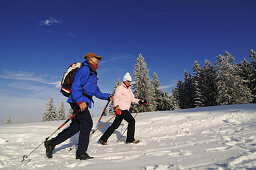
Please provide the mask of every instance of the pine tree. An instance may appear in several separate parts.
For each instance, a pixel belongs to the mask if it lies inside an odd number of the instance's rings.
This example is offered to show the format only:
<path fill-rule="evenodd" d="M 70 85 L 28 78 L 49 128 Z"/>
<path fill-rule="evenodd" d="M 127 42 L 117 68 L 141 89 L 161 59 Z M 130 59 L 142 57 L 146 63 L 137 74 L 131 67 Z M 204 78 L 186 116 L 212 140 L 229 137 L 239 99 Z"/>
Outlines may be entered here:
<path fill-rule="evenodd" d="M 171 101 L 171 99 L 168 92 L 162 92 L 160 97 L 160 101 L 158 106 L 160 111 L 170 110 L 172 106 Z"/>
<path fill-rule="evenodd" d="M 57 120 L 56 108 L 54 104 L 53 97 L 51 97 L 46 105 L 45 110 L 44 114 L 43 112 L 42 120 L 43 122 L 46 121 L 52 121 Z"/>
<path fill-rule="evenodd" d="M 12 121 L 10 115 L 9 115 L 7 120 L 6 123 L 7 124 L 12 124 Z"/>
<path fill-rule="evenodd" d="M 256 103 L 256 54 L 254 50 L 251 50 L 250 52 L 250 56 L 249 56 L 252 60 L 251 62 L 252 72 L 249 79 L 250 83 L 250 89 L 252 93 L 253 101 L 253 103 Z"/>
<path fill-rule="evenodd" d="M 194 106 L 194 92 L 193 79 L 190 73 L 187 73 L 185 70 L 184 72 L 184 76 L 183 91 L 183 95 L 182 97 L 184 105 L 183 107 L 186 108 L 193 108 Z"/>
<path fill-rule="evenodd" d="M 179 105 L 177 88 L 173 88 L 172 91 L 172 95 L 170 101 L 170 108 L 171 110 L 175 110 L 180 109 Z"/>
<path fill-rule="evenodd" d="M 160 84 L 161 86 L 159 79 L 158 81 L 158 77 L 156 73 L 154 72 L 153 76 L 153 80 L 151 82 L 152 91 L 153 99 L 154 110 L 162 111 L 166 110 L 170 110 L 171 106 L 171 100 L 169 94 L 160 89 Z"/>
<path fill-rule="evenodd" d="M 205 65 L 202 71 L 203 75 L 203 90 L 204 106 L 213 106 L 217 105 L 216 99 L 217 93 L 217 86 L 216 81 L 217 73 L 216 69 L 210 64 L 212 63 L 207 60 L 205 60 Z"/>
<path fill-rule="evenodd" d="M 194 79 L 193 83 L 195 91 L 194 93 L 195 93 L 194 103 L 195 107 L 200 107 L 204 106 L 204 102 L 203 91 L 204 90 L 203 81 L 202 69 L 200 65 L 199 65 L 197 61 L 195 61 L 194 64 L 193 68 L 194 72 Z"/>
<path fill-rule="evenodd" d="M 135 97 L 143 100 L 147 100 L 148 104 L 145 106 L 143 110 L 147 112 L 153 111 L 154 109 L 153 100 L 152 89 L 150 85 L 150 81 L 149 74 L 148 76 L 149 70 L 147 69 L 147 65 L 141 53 L 139 56 L 137 59 L 137 63 L 135 66 L 134 72 L 133 74 L 134 80 L 135 82 L 133 87 L 134 89 L 134 93 Z M 138 106 L 133 106 L 133 110 L 138 110 Z"/>
<path fill-rule="evenodd" d="M 157 74 L 154 71 L 153 76 L 153 80 L 151 82 L 152 91 L 153 99 L 152 103 L 154 106 L 154 110 L 161 110 L 161 103 L 162 105 L 161 101 L 161 99 L 162 101 L 161 96 L 163 92 L 160 88 L 159 90 L 160 84 L 160 82 L 159 82 Z"/>
<path fill-rule="evenodd" d="M 67 115 L 66 119 L 70 118 L 73 114 L 73 109 L 70 107 L 68 112 Z"/>
<path fill-rule="evenodd" d="M 58 111 L 57 118 L 57 120 L 65 120 L 65 109 L 64 102 L 62 101 Z"/>
<path fill-rule="evenodd" d="M 217 58 L 216 65 L 218 69 L 217 84 L 218 92 L 217 96 L 217 100 L 218 104 L 222 105 L 235 104 L 239 104 L 248 103 L 252 100 L 251 93 L 250 89 L 243 84 L 243 79 L 239 76 L 237 67 L 234 63 L 235 59 L 234 58 L 230 53 L 226 52 L 224 56 L 218 55 Z"/>
<path fill-rule="evenodd" d="M 115 115 L 115 113 L 113 101 L 111 101 L 109 107 L 109 115 Z M 114 96 L 116 88 L 121 84 L 120 79 L 118 78 L 114 85 L 113 89 L 113 93 L 112 93 Z"/>
<path fill-rule="evenodd" d="M 255 88 L 253 84 L 254 80 L 253 71 L 252 65 L 244 58 L 245 59 L 241 62 L 237 64 L 238 73 L 243 80 L 243 84 L 251 90 L 251 92 L 253 92 L 254 88 Z M 252 93 L 252 98 L 254 96 Z"/>
<path fill-rule="evenodd" d="M 178 80 L 177 83 L 177 89 L 175 95 L 176 93 L 176 100 L 177 98 L 179 108 L 181 109 L 185 108 L 185 104 L 184 93 L 184 85 L 183 85 L 184 83 L 180 80 Z"/>

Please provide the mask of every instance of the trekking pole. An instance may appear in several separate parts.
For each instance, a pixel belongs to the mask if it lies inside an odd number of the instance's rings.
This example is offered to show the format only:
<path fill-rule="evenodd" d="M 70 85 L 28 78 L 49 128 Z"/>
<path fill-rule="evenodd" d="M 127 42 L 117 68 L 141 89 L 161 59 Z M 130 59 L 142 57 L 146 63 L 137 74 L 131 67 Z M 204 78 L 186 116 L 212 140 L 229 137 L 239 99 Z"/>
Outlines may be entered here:
<path fill-rule="evenodd" d="M 46 141 L 55 133 L 60 129 L 70 120 L 78 113 L 75 113 L 70 117 L 59 127 L 48 137 L 41 143 L 35 148 L 27 155 L 23 155 L 23 158 L 21 162 L 22 162 L 27 158 L 38 148 Z"/>
<path fill-rule="evenodd" d="M 110 103 L 110 100 L 109 100 L 104 109 L 95 127 L 95 128 L 92 133 L 94 133 L 96 131 L 96 127 L 97 128 L 99 123 L 103 116 L 103 115 L 105 112 L 109 103 Z"/>
<path fill-rule="evenodd" d="M 107 121 L 99 127 L 92 132 L 91 131 L 90 136 L 93 134 L 102 127 L 116 116 L 115 114 L 114 116 L 113 116 Z M 73 150 L 78 144 L 75 145 L 69 149 L 69 151 Z"/>
<path fill-rule="evenodd" d="M 128 128 L 129 127 L 127 127 L 118 139 L 117 142 L 119 142 L 122 137 Z M 136 117 L 142 108 L 143 106 L 142 104 L 140 108 L 134 116 L 135 119 Z"/>

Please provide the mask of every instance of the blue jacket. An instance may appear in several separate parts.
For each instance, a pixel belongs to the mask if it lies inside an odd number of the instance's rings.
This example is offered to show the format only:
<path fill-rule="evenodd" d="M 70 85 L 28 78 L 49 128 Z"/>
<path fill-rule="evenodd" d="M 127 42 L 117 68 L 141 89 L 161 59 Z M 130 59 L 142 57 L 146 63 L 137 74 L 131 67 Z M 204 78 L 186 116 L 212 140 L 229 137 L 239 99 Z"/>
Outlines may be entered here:
<path fill-rule="evenodd" d="M 74 81 L 73 81 L 71 89 L 71 94 L 68 99 L 67 102 L 70 103 L 77 103 L 78 105 L 84 102 L 89 103 L 89 108 L 91 108 L 91 102 L 92 102 L 88 97 L 88 96 L 92 97 L 95 96 L 100 99 L 106 100 L 109 98 L 110 94 L 108 93 L 102 93 L 97 85 L 97 80 L 98 80 L 97 76 L 97 72 L 93 70 L 92 66 L 87 62 L 89 61 L 85 61 L 82 67 L 78 69 L 75 75 Z M 83 93 L 85 94 L 87 95 L 83 95 Z M 91 68 L 91 72 L 90 70 Z"/>

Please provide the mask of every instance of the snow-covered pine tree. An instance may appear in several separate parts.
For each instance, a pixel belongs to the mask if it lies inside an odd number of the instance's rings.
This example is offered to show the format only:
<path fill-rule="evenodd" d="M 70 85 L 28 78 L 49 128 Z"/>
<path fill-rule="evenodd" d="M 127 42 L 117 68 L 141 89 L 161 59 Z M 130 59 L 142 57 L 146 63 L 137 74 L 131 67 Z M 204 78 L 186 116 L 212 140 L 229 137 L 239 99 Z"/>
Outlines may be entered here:
<path fill-rule="evenodd" d="M 204 91 L 203 80 L 202 69 L 200 65 L 199 65 L 197 61 L 195 61 L 193 67 L 194 76 L 193 79 L 194 80 L 193 83 L 195 91 L 194 90 L 195 95 L 194 102 L 195 107 L 202 107 L 204 106 L 204 102 L 203 89 Z"/>
<path fill-rule="evenodd" d="M 248 87 L 251 91 L 252 92 L 255 87 L 253 86 L 253 82 L 254 80 L 252 79 L 253 75 L 253 71 L 252 66 L 244 57 L 244 60 L 237 64 L 237 67 L 238 73 L 243 80 L 244 85 Z M 253 98 L 253 95 L 252 96 Z"/>
<path fill-rule="evenodd" d="M 153 104 L 153 98 L 152 89 L 150 85 L 149 70 L 147 69 L 147 65 L 141 53 L 137 59 L 137 64 L 135 65 L 134 74 L 133 72 L 134 82 L 135 82 L 133 86 L 134 92 L 135 97 L 139 99 L 146 100 L 147 100 L 148 104 L 145 106 L 143 110 L 147 112 L 153 111 L 154 107 L 155 107 Z M 139 106 L 133 106 L 133 111 L 136 110 L 138 110 Z"/>
<path fill-rule="evenodd" d="M 43 123 L 45 121 L 52 121 L 57 120 L 57 117 L 56 108 L 54 104 L 53 97 L 51 97 L 46 105 L 45 110 L 45 111 L 43 114 L 42 119 Z"/>
<path fill-rule="evenodd" d="M 252 94 L 253 99 L 253 103 L 256 103 L 256 53 L 253 49 L 251 50 L 250 51 L 250 56 L 248 56 L 252 59 L 251 64 L 252 69 L 252 73 L 249 80 L 250 80 L 250 87 Z"/>
<path fill-rule="evenodd" d="M 73 114 L 73 109 L 70 107 L 68 112 L 67 115 L 66 119 L 70 118 Z"/>
<path fill-rule="evenodd" d="M 114 106 L 113 101 L 111 101 L 109 107 L 109 115 L 115 115 Z M 114 96 L 116 88 L 121 84 L 120 79 L 118 78 L 114 85 L 113 89 L 113 93 L 112 93 Z"/>
<path fill-rule="evenodd" d="M 217 56 L 216 67 L 218 68 L 217 85 L 218 90 L 217 99 L 218 104 L 222 105 L 235 104 L 242 104 L 251 102 L 252 98 L 250 89 L 243 84 L 243 79 L 239 76 L 237 67 L 234 63 L 235 59 L 234 58 L 230 53 L 226 51 L 224 56 L 219 55 Z"/>
<path fill-rule="evenodd" d="M 216 101 L 217 91 L 217 87 L 215 79 L 216 81 L 217 72 L 214 66 L 212 66 L 210 61 L 206 60 L 205 61 L 205 66 L 204 66 L 202 71 L 203 73 L 203 81 L 204 91 L 203 89 L 204 105 L 207 106 L 213 106 L 217 105 Z"/>
<path fill-rule="evenodd" d="M 172 88 L 172 95 L 170 100 L 171 108 L 169 109 L 174 110 L 180 109 L 179 105 L 178 96 L 177 97 L 178 93 L 177 95 L 178 91 L 177 93 L 177 88 Z"/>
<path fill-rule="evenodd" d="M 57 120 L 65 120 L 65 109 L 64 102 L 62 101 L 57 113 Z"/>
<path fill-rule="evenodd" d="M 12 124 L 12 121 L 10 115 L 9 115 L 7 120 L 6 123 L 7 124 Z"/>
<path fill-rule="evenodd" d="M 171 104 L 171 99 L 168 92 L 162 92 L 161 94 L 159 106 L 159 110 L 161 111 L 170 110 L 172 105 Z"/>
<path fill-rule="evenodd" d="M 194 92 L 193 79 L 190 73 L 187 73 L 185 70 L 184 72 L 184 76 L 183 91 L 183 95 L 182 97 L 184 105 L 184 108 L 193 108 L 194 106 Z"/>
<path fill-rule="evenodd" d="M 153 91 L 152 90 L 153 100 L 152 102 L 155 107 L 154 110 L 159 110 L 163 107 L 159 106 L 163 103 L 161 103 L 161 99 L 162 101 L 161 96 L 163 92 L 160 88 L 159 90 L 160 84 L 160 82 L 159 82 L 157 74 L 154 71 L 153 76 L 153 78 L 151 82 L 151 86 Z"/>
<path fill-rule="evenodd" d="M 160 89 L 160 84 L 161 86 L 159 79 L 158 81 L 158 77 L 156 73 L 154 72 L 152 81 L 151 82 L 152 91 L 153 97 L 153 103 L 155 106 L 155 110 L 162 111 L 166 110 L 170 110 L 171 106 L 171 102 L 170 97 L 168 93 L 169 92 L 164 92 L 164 91 Z"/>
<path fill-rule="evenodd" d="M 176 94 L 175 92 L 176 96 L 176 100 L 177 98 L 179 108 L 181 109 L 185 108 L 185 104 L 184 100 L 185 102 L 184 97 L 184 86 L 182 81 L 180 80 L 178 80 L 177 83 Z"/>
<path fill-rule="evenodd" d="M 155 94 L 156 92 L 153 85 L 151 79 L 149 85 L 149 90 L 150 98 L 151 98 L 149 103 L 147 104 L 151 104 L 149 106 L 150 111 L 156 111 L 157 109 L 156 110 L 157 104 L 157 103 L 154 99 Z M 160 97 L 161 99 L 161 96 Z"/>

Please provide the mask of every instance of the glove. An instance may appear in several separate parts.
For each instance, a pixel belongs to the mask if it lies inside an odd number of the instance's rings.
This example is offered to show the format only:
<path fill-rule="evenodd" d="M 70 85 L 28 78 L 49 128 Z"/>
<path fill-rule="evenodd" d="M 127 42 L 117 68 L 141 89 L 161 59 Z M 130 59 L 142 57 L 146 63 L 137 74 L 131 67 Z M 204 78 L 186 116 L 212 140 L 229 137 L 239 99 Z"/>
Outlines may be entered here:
<path fill-rule="evenodd" d="M 147 101 L 145 100 L 141 100 L 140 99 L 139 104 L 143 104 L 143 106 L 146 106 L 147 105 Z"/>
<path fill-rule="evenodd" d="M 110 94 L 108 99 L 106 100 L 111 101 L 112 101 L 112 100 L 114 96 L 113 94 Z"/>
<path fill-rule="evenodd" d="M 121 115 L 121 111 L 122 112 L 119 106 L 118 105 L 114 108 L 117 115 Z"/>

